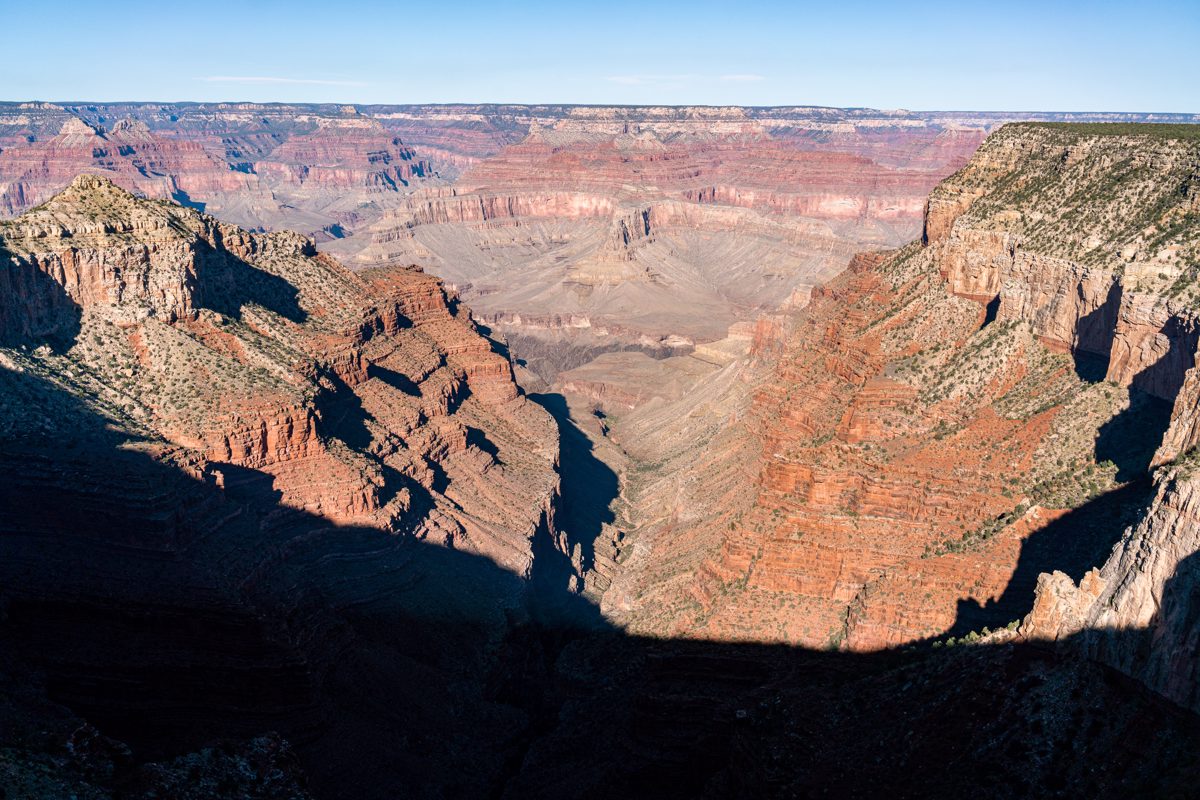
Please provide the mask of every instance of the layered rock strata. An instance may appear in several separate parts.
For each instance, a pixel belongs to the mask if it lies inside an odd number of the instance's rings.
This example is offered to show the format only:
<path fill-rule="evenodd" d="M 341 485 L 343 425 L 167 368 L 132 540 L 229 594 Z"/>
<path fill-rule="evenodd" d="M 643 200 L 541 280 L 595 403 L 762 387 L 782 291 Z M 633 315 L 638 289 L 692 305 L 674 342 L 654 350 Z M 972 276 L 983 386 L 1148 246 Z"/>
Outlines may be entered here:
<path fill-rule="evenodd" d="M 257 187 L 252 176 L 231 169 L 229 165 L 210 155 L 199 142 L 164 138 L 152 134 L 144 122 L 128 117 L 118 121 L 108 130 L 88 123 L 77 117 L 68 117 L 56 135 L 35 144 L 4 148 L 0 155 L 0 213 L 10 215 L 44 202 L 82 172 L 104 174 L 128 190 L 160 198 L 210 197 L 218 194 L 248 192 Z"/>
<path fill-rule="evenodd" d="M 102 179 L 85 176 L 39 210 L 3 226 L 3 245 L 13 261 L 8 271 L 3 329 L 9 341 L 75 340 L 66 357 L 77 360 L 82 380 L 97 381 L 96 391 L 118 398 L 146 425 L 213 462 L 270 472 L 286 503 L 346 523 L 401 527 L 417 492 L 433 492 L 440 460 L 464 461 L 468 423 L 455 413 L 464 406 L 475 415 L 503 408 L 536 439 L 547 428 L 538 411 L 518 397 L 509 362 L 452 309 L 438 280 L 405 268 L 354 275 L 315 251 L 307 240 L 291 234 L 254 235 L 173 206 L 139 201 Z M 471 542 L 526 571 L 529 546 L 512 543 L 526 555 L 499 556 L 506 548 L 489 523 L 470 523 L 466 514 L 462 522 L 421 532 Z M 551 459 L 552 436 L 530 451 Z"/>
<path fill-rule="evenodd" d="M 48 696 L 131 746 L 139 762 L 172 759 L 227 737 L 252 739 L 274 729 L 291 740 L 323 797 L 394 784 L 398 776 L 466 775 L 469 729 L 479 726 L 500 754 L 522 733 L 521 713 L 480 698 L 483 674 L 499 661 L 486 654 L 529 615 L 526 593 L 536 551 L 551 534 L 558 493 L 558 439 L 550 416 L 517 392 L 509 363 L 432 276 L 407 268 L 353 274 L 294 233 L 252 234 L 172 203 L 138 199 L 103 178 L 84 176 L 39 208 L 0 226 L 0 375 L 4 422 L 0 445 L 1 650 L 42 676 Z M 435 698 L 459 696 L 465 728 L 437 714 L 438 745 L 414 743 L 398 759 L 381 728 L 419 729 Z M 345 751 L 374 741 L 380 751 L 350 780 Z M 467 781 L 490 786 L 505 757 L 499 754 Z"/>
<path fill-rule="evenodd" d="M 606 609 L 638 630 L 726 638 L 771 638 L 810 645 L 870 649 L 1014 623 L 1029 610 L 1040 571 L 1059 568 L 1077 578 L 1104 558 L 1128 520 L 1136 519 L 1147 497 L 1146 470 L 1190 447 L 1193 415 L 1177 403 L 1197 349 L 1189 298 L 1198 243 L 1191 187 L 1198 163 L 1194 135 L 1167 127 L 1128 137 L 1121 129 L 1012 125 L 991 136 L 968 166 L 930 195 L 924 241 L 892 254 L 860 257 L 843 276 L 814 291 L 774 369 L 755 392 L 753 411 L 713 441 L 749 439 L 756 445 L 709 453 L 702 468 L 715 474 L 755 471 L 754 491 L 726 495 L 716 504 L 699 491 L 667 500 L 668 520 L 646 518 L 626 533 L 627 567 L 605 597 Z M 665 572 L 644 554 L 670 550 L 677 540 L 690 555 Z M 674 484 L 696 486 L 701 473 L 684 464 Z M 694 522 L 685 537 L 672 522 L 683 513 Z M 1170 401 L 1177 401 L 1163 451 L 1153 455 L 1167 429 Z"/>

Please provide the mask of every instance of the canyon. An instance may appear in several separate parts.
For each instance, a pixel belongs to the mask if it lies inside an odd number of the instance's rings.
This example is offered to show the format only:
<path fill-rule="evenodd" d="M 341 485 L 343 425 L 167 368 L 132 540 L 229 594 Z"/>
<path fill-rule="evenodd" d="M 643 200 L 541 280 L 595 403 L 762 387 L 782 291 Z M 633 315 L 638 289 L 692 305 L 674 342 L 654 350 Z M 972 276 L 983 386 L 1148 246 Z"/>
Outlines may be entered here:
<path fill-rule="evenodd" d="M 504 106 L 365 106 L 258 104 L 90 104 L 0 103 L 0 215 L 13 215 L 42 202 L 83 172 L 99 174 L 145 196 L 178 200 L 250 230 L 292 230 L 313 237 L 320 247 L 353 268 L 416 263 L 445 279 L 481 319 L 514 341 L 524 340 L 525 361 L 545 380 L 611 350 L 641 350 L 659 357 L 725 338 L 730 326 L 804 303 L 811 289 L 840 272 L 856 252 L 902 245 L 919 234 L 925 197 L 938 181 L 963 165 L 987 132 L 1016 117 L 1086 121 L 1189 121 L 1178 115 L 1010 115 L 975 112 L 928 113 L 818 108 Z"/>
<path fill-rule="evenodd" d="M 0 213 L 0 454 L 0 677 L 5 683 L 0 781 L 15 796 L 161 797 L 191 785 L 200 797 L 456 796 L 930 796 L 1185 796 L 1196 781 L 1200 674 L 1194 590 L 1200 245 L 1200 127 L 1145 115 L 1013 115 L 822 109 L 7 104 L 0 107 Z"/>
<path fill-rule="evenodd" d="M 1039 573 L 1054 566 L 1076 578 L 1102 560 L 1146 503 L 1147 470 L 1187 451 L 1190 434 L 1167 429 L 1191 412 L 1171 408 L 1194 361 L 1197 343 L 1186 297 L 1195 243 L 1195 151 L 1190 139 L 1145 142 L 1144 152 L 1116 136 L 1076 136 L 1069 127 L 1010 125 L 984 143 L 967 167 L 940 185 L 930 197 L 924 239 L 895 253 L 859 256 L 841 276 L 821 287 L 782 344 L 780 356 L 730 429 L 713 434 L 740 443 L 704 447 L 704 463 L 670 476 L 672 490 L 685 492 L 671 518 L 642 526 L 611 597 L 611 612 L 642 632 L 753 639 L 868 650 L 1016 624 L 1029 609 Z M 649 489 L 643 501 L 661 507 L 664 486 Z M 712 474 L 731 476 L 714 500 Z M 635 427 L 641 447 L 654 434 Z M 696 542 L 685 560 L 680 542 Z"/>

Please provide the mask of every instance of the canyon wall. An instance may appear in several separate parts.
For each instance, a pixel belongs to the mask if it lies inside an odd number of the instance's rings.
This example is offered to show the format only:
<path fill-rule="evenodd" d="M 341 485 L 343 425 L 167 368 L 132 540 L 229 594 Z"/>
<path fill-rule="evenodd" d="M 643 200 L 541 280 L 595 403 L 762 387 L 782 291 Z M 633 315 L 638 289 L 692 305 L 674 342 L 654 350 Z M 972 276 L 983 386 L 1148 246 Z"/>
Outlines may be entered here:
<path fill-rule="evenodd" d="M 1135 235 L 1118 243 L 1124 269 L 1117 278 L 1118 316 L 1110 331 L 1111 351 L 1107 379 L 1136 386 L 1173 402 L 1170 422 L 1152 459 L 1153 485 L 1149 500 L 1141 516 L 1125 530 L 1107 560 L 1079 577 L 1055 570 L 1039 576 L 1035 604 L 1019 630 L 1027 638 L 1060 640 L 1077 634 L 1071 649 L 1137 678 L 1157 692 L 1186 707 L 1200 710 L 1200 652 L 1197 647 L 1194 590 L 1198 542 L 1195 518 L 1195 460 L 1197 404 L 1197 278 L 1200 234 L 1195 225 L 1200 206 L 1199 163 L 1193 134 L 1190 151 L 1161 147 L 1136 153 L 1118 151 L 1110 158 L 1142 170 L 1153 163 L 1171 168 L 1172 207 L 1154 209 L 1155 216 L 1134 212 Z"/>
<path fill-rule="evenodd" d="M 5 299 L 4 329 L 11 342 L 75 339 L 69 354 L 101 393 L 113 393 L 169 440 L 193 449 L 210 461 L 269 472 L 286 503 L 346 524 L 369 524 L 452 541 L 490 555 L 520 572 L 529 571 L 529 541 L 505 541 L 505 527 L 533 531 L 553 492 L 548 484 L 535 490 L 534 516 L 507 527 L 486 510 L 478 520 L 458 501 L 416 526 L 404 521 L 420 495 L 439 506 L 436 474 L 454 470 L 455 461 L 477 472 L 488 459 L 468 452 L 467 424 L 455 412 L 465 404 L 473 414 L 506 414 L 532 438 L 529 456 L 553 460 L 553 438 L 541 413 L 517 395 L 509 362 L 452 309 L 438 280 L 405 268 L 352 274 L 295 234 L 255 235 L 168 204 L 140 202 L 105 179 L 83 175 L 46 205 L 2 227 L 3 245 L 13 262 Z"/>
<path fill-rule="evenodd" d="M 789 304 L 840 270 L 856 250 L 900 243 L 915 234 L 926 194 L 938 179 L 959 165 L 984 132 L 976 127 L 945 133 L 893 131 L 896 147 L 888 164 L 856 153 L 866 143 L 852 136 L 826 141 L 774 138 L 768 127 L 749 118 L 652 121 L 648 110 L 645 125 L 598 115 L 532 119 L 526 136 L 470 163 L 450 188 L 421 188 L 396 203 L 369 227 L 370 245 L 345 239 L 327 246 L 359 264 L 422 262 L 447 277 L 476 309 L 513 340 L 527 343 L 522 352 L 543 378 L 552 381 L 557 367 L 534 355 L 556 345 L 586 353 L 630 349 L 654 350 L 642 343 L 675 340 L 701 344 L 721 339 L 729 326 Z M 587 332 L 547 334 L 538 321 L 552 315 L 586 321 Z M 900 155 L 909 145 L 923 157 L 911 167 Z M 599 331 L 609 331 L 607 345 L 596 341 Z"/>
<path fill-rule="evenodd" d="M 1012 115 L 971 112 L 918 112 L 798 107 L 765 108 L 514 106 L 507 105 L 363 106 L 228 103 L 94 104 L 0 103 L 0 214 L 15 214 L 45 200 L 82 172 L 102 174 L 127 189 L 155 198 L 172 198 L 253 230 L 294 229 L 312 237 L 321 249 L 357 269 L 418 263 L 448 280 L 480 314 L 494 320 L 537 320 L 553 314 L 588 320 L 592 333 L 546 335 L 543 329 L 505 321 L 499 330 L 532 344 L 531 354 L 561 346 L 578 352 L 570 367 L 588 353 L 634 349 L 671 339 L 702 344 L 720 339 L 729 326 L 796 305 L 816 286 L 839 272 L 855 252 L 901 245 L 919 232 L 926 195 L 937 182 L 964 164 L 985 134 Z M 1026 115 L 1039 118 L 1125 121 L 1150 115 Z M 552 379 L 557 366 L 535 356 L 542 378 Z"/>
<path fill-rule="evenodd" d="M 142 758 L 172 758 L 228 736 L 245 740 L 226 752 L 235 770 L 240 751 L 272 763 L 264 731 L 279 730 L 293 742 L 322 795 L 393 784 L 396 774 L 464 775 L 470 726 L 494 730 L 496 753 L 513 746 L 524 725 L 488 722 L 506 709 L 452 685 L 483 686 L 499 641 L 530 615 L 526 593 L 536 551 L 552 534 L 559 491 L 557 434 L 550 416 L 518 392 L 509 361 L 432 276 L 405 267 L 352 273 L 296 233 L 252 234 L 171 202 L 138 199 L 104 178 L 85 175 L 38 208 L 0 226 L 0 373 L 4 409 L 0 445 L 0 570 L 4 680 L 47 681 L 46 695 L 128 742 Z M 435 723 L 444 736 L 397 754 L 377 732 L 385 717 L 418 730 L 431 694 L 459 696 L 467 728 Z M 371 768 L 347 782 L 337 751 L 379 743 Z M 387 713 L 347 712 L 349 698 L 373 694 Z M 485 785 L 503 768 L 503 754 L 471 769 Z M 3 705 L 4 726 L 38 723 Z"/>
<path fill-rule="evenodd" d="M 626 531 L 621 558 L 629 560 L 604 599 L 609 613 L 639 631 L 724 638 L 769 638 L 813 646 L 873 649 L 992 628 L 1013 627 L 1033 606 L 1040 572 L 1057 570 L 1077 581 L 1107 555 L 1155 494 L 1148 471 L 1186 451 L 1195 436 L 1187 382 L 1196 353 L 1194 314 L 1196 146 L 1191 130 L 1162 127 L 1136 137 L 1116 128 L 1010 124 L 987 139 L 967 167 L 940 185 L 929 198 L 924 240 L 891 254 L 862 256 L 842 275 L 816 290 L 784 341 L 777 366 L 757 379 L 752 409 L 718 434 L 703 463 L 705 473 L 754 473 L 753 490 L 710 501 L 703 491 L 665 501 L 671 518 L 686 514 L 695 527 L 684 536 L 670 521 L 646 517 Z M 638 553 L 669 552 L 677 540 L 690 555 L 672 568 L 652 567 Z M 699 468 L 678 467 L 675 485 L 704 485 Z"/>

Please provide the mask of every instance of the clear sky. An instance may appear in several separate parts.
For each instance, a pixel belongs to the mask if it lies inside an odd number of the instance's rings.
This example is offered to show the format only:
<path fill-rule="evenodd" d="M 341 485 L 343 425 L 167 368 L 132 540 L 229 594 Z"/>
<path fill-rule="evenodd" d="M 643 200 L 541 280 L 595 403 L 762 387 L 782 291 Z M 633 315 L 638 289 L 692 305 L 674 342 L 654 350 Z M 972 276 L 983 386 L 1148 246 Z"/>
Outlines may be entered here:
<path fill-rule="evenodd" d="M 757 0 L 670 2 L 450 2 L 423 3 L 189 0 L 95 3 L 78 0 L 0 0 L 3 50 L 0 54 L 0 100 L 226 100 L 373 103 L 478 102 L 668 104 L 807 104 L 910 109 L 1200 111 L 1200 0 L 1144 0 L 1140 2 L 1003 2 L 872 2 L 774 3 Z"/>

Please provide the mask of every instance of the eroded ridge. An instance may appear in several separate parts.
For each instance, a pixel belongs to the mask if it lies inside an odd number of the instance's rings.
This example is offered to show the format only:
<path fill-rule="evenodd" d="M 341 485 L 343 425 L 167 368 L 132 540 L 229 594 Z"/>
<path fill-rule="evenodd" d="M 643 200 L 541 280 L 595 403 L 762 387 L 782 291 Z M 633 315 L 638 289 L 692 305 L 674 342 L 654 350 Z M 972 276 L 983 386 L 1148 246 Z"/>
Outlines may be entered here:
<path fill-rule="evenodd" d="M 556 441 L 547 415 L 519 396 L 508 360 L 475 330 L 467 314 L 449 300 L 439 281 L 415 269 L 397 268 L 353 274 L 296 234 L 251 234 L 174 204 L 137 199 L 103 179 L 83 176 L 51 201 L 0 227 L 0 244 L 7 254 L 1 323 L 9 367 L 42 377 L 82 397 L 128 432 L 184 450 L 220 483 L 247 469 L 269 475 L 283 503 L 342 524 L 363 524 L 445 542 L 489 555 L 520 573 L 529 572 L 531 533 L 550 511 Z M 23 417 L 37 409 L 15 407 L 6 419 L 13 433 L 27 431 Z M 473 430 L 489 443 L 488 452 L 468 442 Z M 521 503 L 493 502 L 503 496 L 522 497 Z"/>
<path fill-rule="evenodd" d="M 1197 343 L 1192 287 L 1197 261 L 1197 143 L 1189 128 L 1149 127 L 1139 136 L 1114 128 L 1016 124 L 993 134 L 965 168 L 938 186 L 929 199 L 923 240 L 892 253 L 860 256 L 843 275 L 814 291 L 774 368 L 755 390 L 752 411 L 715 440 L 726 449 L 707 452 L 702 469 L 714 475 L 737 474 L 748 464 L 744 438 L 754 441 L 753 492 L 706 491 L 700 466 L 681 465 L 672 485 L 687 487 L 676 512 L 697 523 L 683 535 L 667 520 L 634 526 L 640 545 L 627 548 L 630 566 L 617 580 L 609 607 L 638 630 L 870 649 L 998 627 L 1014 626 L 1032 606 L 1039 573 L 1057 569 L 1077 580 L 1106 557 L 1126 526 L 1140 517 L 1150 492 L 1149 469 L 1177 458 L 1194 444 L 1190 384 Z M 670 550 L 674 541 L 684 542 L 692 556 Z M 651 554 L 672 552 L 676 568 Z"/>

